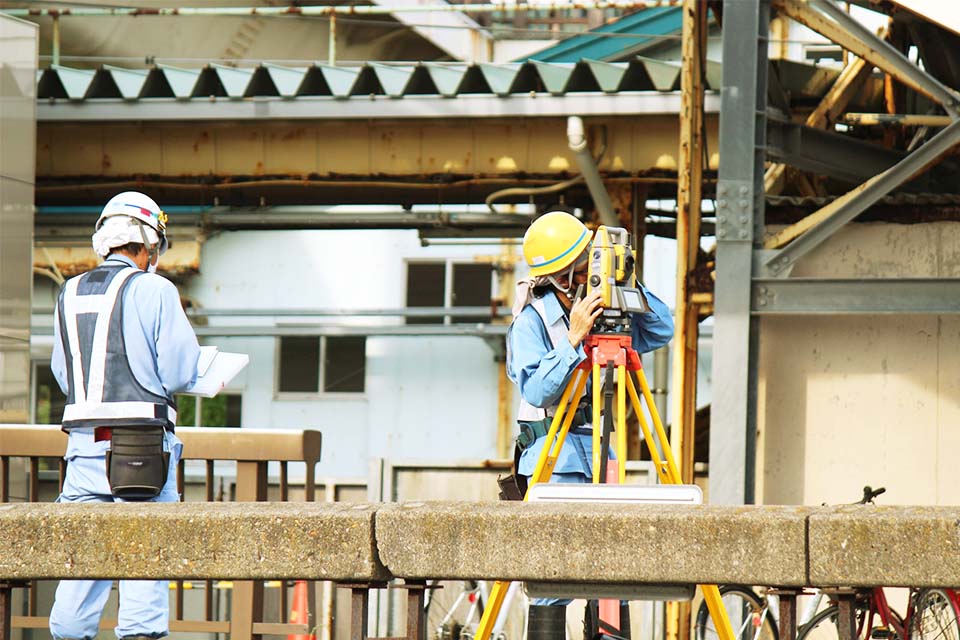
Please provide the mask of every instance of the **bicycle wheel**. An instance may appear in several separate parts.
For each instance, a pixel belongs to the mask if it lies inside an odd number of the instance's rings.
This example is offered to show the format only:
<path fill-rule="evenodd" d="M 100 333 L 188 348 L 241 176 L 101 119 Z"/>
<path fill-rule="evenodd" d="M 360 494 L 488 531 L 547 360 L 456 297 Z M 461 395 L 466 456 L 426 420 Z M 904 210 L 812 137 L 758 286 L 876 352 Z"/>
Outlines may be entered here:
<path fill-rule="evenodd" d="M 832 605 L 817 613 L 808 623 L 801 626 L 796 640 L 839 640 L 839 629 L 838 625 L 839 609 L 837 605 Z M 884 629 L 882 634 L 880 628 L 875 626 L 881 624 L 876 613 L 873 620 L 869 620 L 868 615 L 869 611 L 866 602 L 862 604 L 858 601 L 855 606 L 856 632 L 856 637 L 865 640 L 869 638 L 896 640 L 898 636 L 895 632 Z M 902 619 L 894 610 L 889 611 L 897 622 L 902 624 Z M 866 629 L 868 620 L 875 630 Z"/>
<path fill-rule="evenodd" d="M 740 640 L 779 640 L 777 625 L 765 601 L 750 588 L 737 585 L 727 585 L 720 588 L 720 595 L 734 632 L 734 637 Z M 718 640 L 719 636 L 705 601 L 700 604 L 697 614 L 695 632 L 696 640 Z"/>
<path fill-rule="evenodd" d="M 510 586 L 501 609 L 500 618 L 494 625 L 494 629 L 491 635 L 491 640 L 524 640 L 527 623 L 528 599 L 523 588 L 523 584 L 519 582 L 513 582 Z M 491 589 L 494 583 L 488 582 L 483 584 Z M 475 634 L 476 624 L 471 631 L 471 640 Z M 479 615 L 476 621 L 479 622 Z"/>
<path fill-rule="evenodd" d="M 437 581 L 432 584 L 443 588 L 430 588 L 425 600 L 426 640 L 473 640 L 483 612 L 481 601 L 481 588 L 491 588 L 493 583 L 482 583 L 471 581 Z M 511 585 L 500 614 L 502 625 L 494 624 L 494 631 L 491 635 L 491 640 L 522 640 L 526 625 L 527 599 L 519 582 Z"/>
<path fill-rule="evenodd" d="M 460 640 L 466 626 L 479 620 L 478 585 L 475 581 L 435 581 L 430 584 L 425 600 L 426 640 Z"/>
<path fill-rule="evenodd" d="M 916 599 L 916 607 L 910 623 L 910 640 L 960 640 L 960 613 L 957 609 L 955 600 L 944 589 L 934 588 L 920 591 Z"/>

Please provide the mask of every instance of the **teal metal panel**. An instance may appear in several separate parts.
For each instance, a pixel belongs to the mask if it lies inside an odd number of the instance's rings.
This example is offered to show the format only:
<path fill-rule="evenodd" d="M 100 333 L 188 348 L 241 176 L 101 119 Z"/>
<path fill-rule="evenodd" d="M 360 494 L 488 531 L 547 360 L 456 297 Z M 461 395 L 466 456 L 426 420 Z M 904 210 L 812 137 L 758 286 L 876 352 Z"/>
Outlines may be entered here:
<path fill-rule="evenodd" d="M 566 90 L 575 66 L 573 63 L 563 63 L 553 64 L 541 62 L 534 60 L 532 62 L 544 86 L 548 92 L 554 95 L 562 95 Z"/>
<path fill-rule="evenodd" d="M 127 69 L 108 65 L 104 65 L 102 70 L 103 74 L 111 76 L 114 83 L 121 96 L 125 99 L 130 100 L 137 99 L 140 95 L 143 89 L 148 75 L 148 71 L 144 69 Z"/>
<path fill-rule="evenodd" d="M 253 74 L 253 70 L 249 69 L 230 67 L 213 63 L 211 66 L 216 73 L 228 97 L 233 98 L 240 98 L 244 96 L 245 91 L 251 80 Z"/>
<path fill-rule="evenodd" d="M 197 86 L 200 74 L 200 70 L 193 70 L 183 69 L 166 65 L 157 65 L 158 70 L 162 74 L 174 96 L 179 99 L 186 99 L 192 97 L 194 88 Z"/>
<path fill-rule="evenodd" d="M 514 82 L 521 68 L 521 64 L 501 64 L 497 65 L 489 64 L 479 64 L 478 66 L 483 76 L 490 88 L 491 92 L 501 96 L 507 95 L 512 92 Z"/>
<path fill-rule="evenodd" d="M 38 88 L 38 98 L 65 98 L 73 100 L 82 100 L 87 96 L 87 92 L 95 73 L 93 70 L 77 69 L 55 65 L 51 65 L 42 75 Z"/>
<path fill-rule="evenodd" d="M 647 58 L 643 58 L 638 56 L 637 60 L 642 63 L 656 90 L 661 91 L 670 91 L 679 89 L 681 66 L 679 62 L 670 62 Z"/>
<path fill-rule="evenodd" d="M 275 65 L 268 63 L 264 63 L 261 68 L 266 71 L 266 73 L 276 89 L 278 94 L 285 98 L 290 98 L 295 96 L 305 77 L 308 69 L 306 67 L 300 68 L 292 68 Z M 244 95 L 251 95 L 249 90 Z M 257 93 L 252 93 L 252 95 L 261 95 Z"/>
<path fill-rule="evenodd" d="M 584 61 L 589 67 L 601 90 L 606 93 L 613 93 L 617 92 L 628 67 L 628 63 L 610 63 L 602 61 L 588 59 Z"/>
<path fill-rule="evenodd" d="M 369 65 L 373 70 L 381 86 L 386 94 L 391 97 L 398 98 L 403 96 L 410 81 L 413 74 L 413 69 L 409 65 L 405 66 L 397 66 L 374 63 L 370 62 Z"/>
<path fill-rule="evenodd" d="M 445 97 L 454 97 L 459 91 L 468 67 L 465 65 L 450 65 L 427 62 L 422 64 L 428 72 L 439 93 Z"/>
<path fill-rule="evenodd" d="M 519 61 L 535 60 L 546 62 L 576 62 L 582 59 L 603 60 L 621 60 L 643 48 L 657 43 L 661 37 L 679 32 L 682 26 L 682 13 L 679 7 L 651 7 L 621 18 L 613 22 L 561 42 L 548 48 L 525 57 Z"/>
<path fill-rule="evenodd" d="M 348 98 L 351 94 L 360 73 L 360 68 L 349 68 L 326 65 L 317 65 L 332 95 L 339 98 Z"/>

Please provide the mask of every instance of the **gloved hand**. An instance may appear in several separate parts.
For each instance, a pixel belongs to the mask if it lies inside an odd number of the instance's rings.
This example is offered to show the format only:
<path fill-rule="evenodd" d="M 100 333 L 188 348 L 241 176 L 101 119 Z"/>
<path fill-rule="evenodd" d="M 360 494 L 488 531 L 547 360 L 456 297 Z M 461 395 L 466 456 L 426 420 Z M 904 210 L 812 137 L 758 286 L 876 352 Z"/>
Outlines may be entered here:
<path fill-rule="evenodd" d="M 570 313 L 570 326 L 568 332 L 568 339 L 574 348 L 578 347 L 586 335 L 590 333 L 595 321 L 602 312 L 602 293 L 598 290 L 585 297 L 574 302 Z"/>

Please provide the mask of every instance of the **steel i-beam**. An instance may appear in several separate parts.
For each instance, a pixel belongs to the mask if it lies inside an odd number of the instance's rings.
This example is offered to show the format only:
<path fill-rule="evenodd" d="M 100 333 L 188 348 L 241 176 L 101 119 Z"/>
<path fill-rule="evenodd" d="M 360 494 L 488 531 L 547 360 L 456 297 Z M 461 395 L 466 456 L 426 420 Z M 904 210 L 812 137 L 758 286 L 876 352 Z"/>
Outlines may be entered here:
<path fill-rule="evenodd" d="M 914 152 L 896 164 L 807 217 L 777 234 L 765 243 L 766 248 L 771 249 L 782 246 L 787 242 L 793 241 L 765 261 L 764 267 L 773 275 L 785 275 L 797 260 L 818 246 L 839 229 L 896 187 L 902 184 L 944 155 L 960 142 L 960 120 L 956 120 Z"/>

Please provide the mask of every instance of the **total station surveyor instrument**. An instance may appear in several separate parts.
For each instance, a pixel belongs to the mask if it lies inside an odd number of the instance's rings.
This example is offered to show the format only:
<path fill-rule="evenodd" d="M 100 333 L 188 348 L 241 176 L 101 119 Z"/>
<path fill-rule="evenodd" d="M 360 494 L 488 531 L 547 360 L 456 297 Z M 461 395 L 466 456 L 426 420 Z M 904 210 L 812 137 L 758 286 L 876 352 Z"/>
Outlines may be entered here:
<path fill-rule="evenodd" d="M 587 293 L 601 292 L 603 310 L 583 343 L 586 358 L 577 368 L 564 390 L 546 436 L 548 445 L 542 448 L 523 500 L 528 500 L 533 485 L 549 481 L 577 409 L 577 405 L 586 388 L 587 380 L 592 377 L 593 483 L 613 482 L 624 484 L 627 454 L 626 399 L 628 395 L 661 484 L 682 484 L 681 476 L 637 352 L 632 345 L 632 314 L 649 311 L 644 294 L 636 285 L 634 250 L 631 246 L 629 233 L 624 228 L 601 226 L 596 230 L 589 252 Z M 492 589 L 475 635 L 475 640 L 489 640 L 510 582 L 497 580 Z M 716 585 L 700 585 L 720 640 L 735 640 L 730 621 Z M 610 440 L 615 435 L 616 460 L 609 460 Z M 619 617 L 614 610 L 608 628 L 619 629 Z M 582 297 L 585 293 L 581 284 L 574 297 Z M 609 618 L 600 611 L 601 626 Z M 647 412 L 639 401 L 642 394 Z M 608 479 L 608 465 L 613 467 Z"/>

